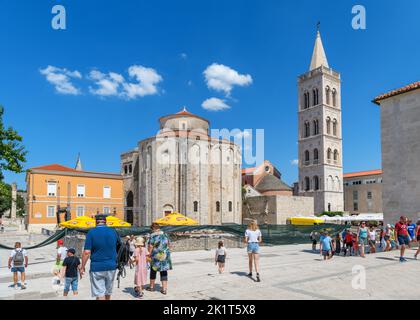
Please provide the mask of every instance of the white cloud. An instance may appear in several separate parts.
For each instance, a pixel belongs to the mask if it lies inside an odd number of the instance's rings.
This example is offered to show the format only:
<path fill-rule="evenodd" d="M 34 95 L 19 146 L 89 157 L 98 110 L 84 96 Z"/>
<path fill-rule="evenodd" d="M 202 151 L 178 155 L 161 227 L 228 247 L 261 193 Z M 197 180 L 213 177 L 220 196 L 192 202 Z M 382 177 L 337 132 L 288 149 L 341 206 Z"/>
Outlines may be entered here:
<path fill-rule="evenodd" d="M 134 99 L 138 97 L 143 97 L 149 95 L 153 95 L 158 93 L 158 89 L 157 85 L 163 80 L 161 76 L 155 70 L 151 68 L 147 68 L 139 65 L 132 65 L 128 70 L 128 75 L 138 81 L 135 83 L 123 83 L 123 91 L 122 95 L 128 99 Z"/>
<path fill-rule="evenodd" d="M 47 81 L 54 86 L 57 92 L 62 94 L 71 95 L 78 95 L 82 93 L 71 81 L 72 78 L 79 79 L 83 78 L 79 71 L 70 71 L 64 68 L 58 68 L 50 65 L 44 69 L 40 69 L 40 73 L 45 76 Z"/>
<path fill-rule="evenodd" d="M 222 91 L 229 96 L 234 86 L 246 86 L 251 85 L 253 81 L 252 76 L 248 74 L 246 75 L 240 74 L 235 70 L 227 66 L 221 64 L 213 63 L 212 65 L 208 66 L 204 73 L 205 78 L 208 88 L 218 91 Z"/>
<path fill-rule="evenodd" d="M 299 160 L 297 159 L 292 160 L 290 161 L 291 165 L 296 166 L 300 165 L 299 164 Z"/>
<path fill-rule="evenodd" d="M 180 56 L 183 60 L 187 60 L 188 59 L 188 55 L 185 53 L 181 53 Z"/>
<path fill-rule="evenodd" d="M 95 95 L 104 96 L 115 96 L 119 95 L 119 91 L 120 85 L 124 83 L 125 81 L 123 76 L 119 74 L 112 72 L 105 74 L 96 70 L 92 70 L 89 75 L 89 79 L 95 82 L 97 89 L 90 87 L 90 92 Z"/>
<path fill-rule="evenodd" d="M 216 98 L 211 98 L 206 100 L 202 103 L 202 107 L 207 110 L 212 111 L 220 111 L 228 109 L 230 109 L 230 106 L 225 103 L 225 100 L 223 100 Z"/>

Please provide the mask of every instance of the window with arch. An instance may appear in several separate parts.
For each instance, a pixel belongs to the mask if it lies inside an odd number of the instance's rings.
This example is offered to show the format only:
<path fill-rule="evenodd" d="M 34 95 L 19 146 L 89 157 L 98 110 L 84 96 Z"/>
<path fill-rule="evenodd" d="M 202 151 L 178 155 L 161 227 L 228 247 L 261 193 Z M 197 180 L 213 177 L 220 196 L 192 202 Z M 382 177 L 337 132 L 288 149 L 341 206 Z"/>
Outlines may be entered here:
<path fill-rule="evenodd" d="M 319 160 L 319 151 L 318 149 L 314 149 L 314 164 L 318 164 Z"/>
<path fill-rule="evenodd" d="M 228 204 L 229 212 L 232 212 L 233 210 L 233 205 L 232 201 L 229 201 Z"/>
<path fill-rule="evenodd" d="M 126 164 L 124 167 L 124 172 L 126 176 L 128 173 L 128 167 Z"/>
<path fill-rule="evenodd" d="M 332 152 L 331 148 L 328 148 L 327 153 L 327 160 L 330 161 L 332 156 Z"/>
<path fill-rule="evenodd" d="M 303 105 L 304 109 L 308 109 L 310 105 L 310 101 L 309 92 L 305 92 L 304 95 L 304 103 Z"/>
<path fill-rule="evenodd" d="M 319 120 L 317 119 L 313 121 L 313 125 L 314 127 L 313 131 L 314 135 L 318 135 L 319 133 Z"/>
<path fill-rule="evenodd" d="M 216 212 L 220 212 L 220 203 L 218 200 L 216 203 Z"/>
<path fill-rule="evenodd" d="M 193 204 L 194 209 L 193 207 L 194 211 L 194 212 L 198 212 L 198 201 L 194 201 Z"/>
<path fill-rule="evenodd" d="M 309 191 L 310 189 L 310 179 L 309 177 L 305 177 L 305 183 L 304 181 L 305 191 Z"/>
<path fill-rule="evenodd" d="M 305 164 L 305 165 L 309 165 L 310 161 L 310 154 L 308 150 L 306 150 L 304 154 Z"/>
<path fill-rule="evenodd" d="M 336 89 L 333 89 L 332 94 L 333 106 L 336 107 L 337 105 L 337 93 Z"/>
<path fill-rule="evenodd" d="M 319 179 L 318 175 L 317 177 L 316 175 L 313 179 L 314 190 L 316 191 L 320 190 Z"/>
<path fill-rule="evenodd" d="M 306 138 L 310 136 L 310 122 L 306 121 L 304 125 L 304 137 Z"/>
<path fill-rule="evenodd" d="M 132 174 L 132 164 L 129 165 L 129 171 L 128 169 L 129 174 Z"/>
<path fill-rule="evenodd" d="M 315 106 L 319 104 L 319 91 L 316 87 L 314 90 L 313 88 L 313 105 Z"/>
<path fill-rule="evenodd" d="M 336 136 L 337 136 L 337 133 L 338 123 L 337 119 L 334 119 L 333 122 L 333 135 Z"/>
<path fill-rule="evenodd" d="M 326 104 L 328 105 L 330 104 L 330 100 L 331 90 L 329 86 L 327 86 L 325 90 L 326 100 Z"/>
<path fill-rule="evenodd" d="M 339 155 L 338 150 L 334 150 L 334 161 L 337 162 L 339 158 Z"/>
<path fill-rule="evenodd" d="M 327 134 L 331 134 L 331 118 L 329 117 L 328 116 L 326 120 Z"/>

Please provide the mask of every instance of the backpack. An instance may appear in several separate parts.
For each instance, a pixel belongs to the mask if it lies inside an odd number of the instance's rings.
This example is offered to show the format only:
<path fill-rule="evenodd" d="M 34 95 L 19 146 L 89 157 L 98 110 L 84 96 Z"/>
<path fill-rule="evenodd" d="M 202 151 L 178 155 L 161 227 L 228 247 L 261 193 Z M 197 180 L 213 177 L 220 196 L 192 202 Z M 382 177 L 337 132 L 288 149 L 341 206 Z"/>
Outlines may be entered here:
<path fill-rule="evenodd" d="M 126 277 L 126 273 L 125 266 L 127 265 L 130 258 L 130 249 L 129 245 L 126 245 L 129 243 L 123 243 L 123 242 L 117 232 L 115 231 L 117 235 L 118 242 L 117 243 L 117 277 L 118 289 L 120 286 L 120 278 L 124 278 Z"/>
<path fill-rule="evenodd" d="M 15 267 L 20 267 L 24 265 L 24 257 L 23 250 L 17 251 L 19 250 L 15 250 L 15 254 L 13 258 L 13 263 Z"/>

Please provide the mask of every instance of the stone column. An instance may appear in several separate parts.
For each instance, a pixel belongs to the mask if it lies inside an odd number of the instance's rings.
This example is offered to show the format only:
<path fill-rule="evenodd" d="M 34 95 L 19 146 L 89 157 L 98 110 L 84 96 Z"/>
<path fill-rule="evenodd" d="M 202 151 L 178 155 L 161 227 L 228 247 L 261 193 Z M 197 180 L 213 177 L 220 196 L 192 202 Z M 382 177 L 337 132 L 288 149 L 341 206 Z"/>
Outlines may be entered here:
<path fill-rule="evenodd" d="M 16 203 L 17 205 L 17 185 L 16 183 L 12 183 L 12 201 L 10 214 L 10 218 L 13 220 L 17 219 L 16 218 L 17 208 Z"/>

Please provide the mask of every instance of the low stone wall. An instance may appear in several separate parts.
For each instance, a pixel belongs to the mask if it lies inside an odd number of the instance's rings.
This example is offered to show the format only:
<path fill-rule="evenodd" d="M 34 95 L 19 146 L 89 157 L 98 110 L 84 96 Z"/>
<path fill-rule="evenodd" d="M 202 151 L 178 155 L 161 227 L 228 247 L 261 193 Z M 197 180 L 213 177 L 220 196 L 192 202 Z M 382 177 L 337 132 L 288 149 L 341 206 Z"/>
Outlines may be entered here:
<path fill-rule="evenodd" d="M 171 236 L 172 244 L 172 252 L 183 252 L 187 251 L 208 250 L 215 250 L 218 246 L 219 241 L 223 241 L 225 248 L 243 248 L 247 245 L 243 243 L 243 238 L 229 236 L 223 235 L 217 236 L 216 234 L 211 236 L 201 236 L 187 237 Z M 64 246 L 68 248 L 72 248 L 76 249 L 76 256 L 81 257 L 85 240 L 85 236 L 81 234 L 79 235 L 67 235 L 64 239 Z"/>

